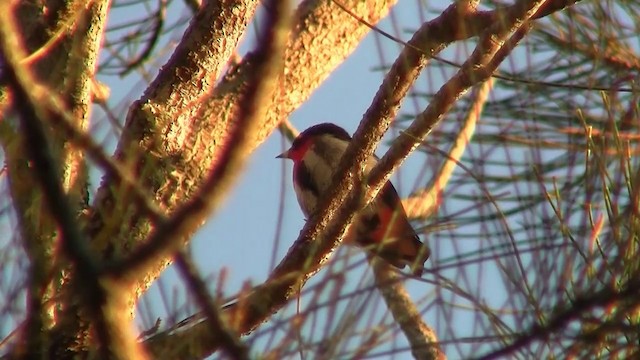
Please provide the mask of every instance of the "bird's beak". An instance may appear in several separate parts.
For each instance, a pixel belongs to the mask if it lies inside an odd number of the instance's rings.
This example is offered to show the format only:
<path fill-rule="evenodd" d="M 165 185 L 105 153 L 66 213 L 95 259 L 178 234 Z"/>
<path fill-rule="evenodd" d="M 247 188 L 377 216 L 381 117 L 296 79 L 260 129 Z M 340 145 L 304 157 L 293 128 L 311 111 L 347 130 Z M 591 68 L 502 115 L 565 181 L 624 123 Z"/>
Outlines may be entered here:
<path fill-rule="evenodd" d="M 289 154 L 289 150 L 286 151 L 281 154 L 275 157 L 277 158 L 281 158 L 286 159 L 290 158 Z"/>

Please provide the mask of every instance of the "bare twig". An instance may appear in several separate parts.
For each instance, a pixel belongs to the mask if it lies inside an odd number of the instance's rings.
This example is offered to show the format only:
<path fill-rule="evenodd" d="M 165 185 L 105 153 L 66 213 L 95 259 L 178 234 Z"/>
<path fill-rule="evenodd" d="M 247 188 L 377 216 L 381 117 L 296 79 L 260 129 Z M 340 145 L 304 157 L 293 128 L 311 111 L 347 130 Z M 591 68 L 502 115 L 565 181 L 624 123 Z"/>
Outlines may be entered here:
<path fill-rule="evenodd" d="M 631 300 L 636 301 L 640 293 L 640 283 L 637 279 L 633 279 L 622 286 L 608 286 L 596 293 L 579 296 L 574 300 L 565 309 L 558 309 L 551 318 L 547 319 L 543 325 L 537 324 L 533 325 L 529 330 L 524 333 L 519 335 L 509 344 L 500 349 L 491 352 L 477 358 L 479 360 L 487 360 L 502 359 L 533 342 L 542 339 L 567 326 L 574 320 L 596 308 L 607 308 L 617 304 L 623 305 L 625 301 Z"/>
<path fill-rule="evenodd" d="M 213 335 L 220 338 L 221 347 L 229 358 L 241 360 L 245 359 L 249 359 L 249 350 L 247 346 L 243 344 L 238 335 L 228 325 L 220 315 L 217 304 L 210 297 L 206 284 L 198 275 L 195 267 L 183 252 L 179 252 L 174 259 L 176 264 L 192 294 L 195 296 L 205 318 L 205 321 Z"/>
<path fill-rule="evenodd" d="M 167 0 L 158 0 L 158 8 L 153 18 L 154 23 L 149 40 L 145 42 L 146 45 L 144 49 L 137 58 L 132 61 L 121 71 L 120 75 L 125 76 L 149 59 L 158 42 L 161 32 L 163 28 L 166 14 Z"/>
<path fill-rule="evenodd" d="M 468 144 L 475 131 L 476 125 L 489 94 L 492 87 L 493 82 L 490 78 L 480 86 L 474 94 L 474 98 L 466 116 L 462 123 L 456 139 L 449 150 L 448 154 L 438 172 L 434 175 L 433 182 L 429 188 L 418 192 L 403 200 L 403 204 L 409 217 L 415 219 L 428 217 L 436 211 L 440 202 L 440 198 Z"/>

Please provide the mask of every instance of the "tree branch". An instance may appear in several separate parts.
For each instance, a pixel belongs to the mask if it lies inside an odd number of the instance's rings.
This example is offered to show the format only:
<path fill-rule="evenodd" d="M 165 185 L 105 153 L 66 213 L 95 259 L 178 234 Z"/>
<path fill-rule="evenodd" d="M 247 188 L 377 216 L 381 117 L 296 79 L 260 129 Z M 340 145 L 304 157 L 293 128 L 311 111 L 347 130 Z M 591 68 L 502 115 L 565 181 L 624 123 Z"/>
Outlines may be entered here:
<path fill-rule="evenodd" d="M 182 206 L 178 208 L 167 221 L 159 224 L 146 242 L 137 247 L 125 258 L 109 265 L 109 272 L 119 278 L 135 279 L 140 274 L 146 274 L 157 263 L 157 259 L 166 257 L 178 250 L 183 244 L 181 239 L 196 230 L 219 204 L 233 184 L 233 179 L 241 173 L 241 169 L 250 153 L 247 149 L 250 145 L 258 124 L 268 105 L 268 100 L 276 89 L 276 80 L 282 69 L 281 57 L 289 27 L 288 17 L 281 14 L 287 7 L 285 1 L 281 1 L 266 13 L 270 14 L 265 29 L 266 37 L 252 56 L 256 70 L 248 81 L 247 88 L 241 107 L 242 111 L 238 114 L 239 120 L 229 141 L 234 146 L 226 146 L 220 160 L 212 170 L 198 192 Z"/>
<path fill-rule="evenodd" d="M 577 297 L 569 306 L 564 309 L 560 309 L 550 318 L 543 325 L 535 324 L 526 332 L 519 335 L 509 344 L 500 349 L 486 354 L 477 358 L 479 360 L 486 360 L 501 359 L 507 357 L 511 354 L 519 349 L 523 348 L 534 341 L 544 338 L 564 328 L 572 321 L 587 313 L 595 308 L 608 308 L 616 304 L 621 304 L 628 300 L 632 300 L 636 304 L 640 291 L 640 282 L 636 279 L 632 279 L 623 286 L 611 285 L 597 292 Z"/>
<path fill-rule="evenodd" d="M 397 270 L 393 269 L 386 263 L 375 258 L 369 260 L 373 270 L 375 278 L 376 286 L 380 291 L 393 317 L 405 335 L 411 347 L 412 354 L 415 359 L 434 360 L 442 360 L 446 359 L 445 355 L 440 348 L 436 332 L 424 322 L 420 313 L 411 299 L 397 274 Z"/>
<path fill-rule="evenodd" d="M 86 290 L 79 295 L 84 298 L 83 304 L 89 311 L 91 317 L 95 322 L 98 337 L 107 350 L 112 338 L 104 318 L 101 306 L 105 303 L 106 291 L 99 285 L 100 265 L 92 256 L 76 223 L 73 209 L 59 181 L 60 176 L 55 161 L 52 156 L 50 146 L 43 125 L 50 122 L 48 118 L 48 109 L 38 107 L 33 87 L 36 83 L 28 69 L 20 65 L 21 60 L 27 56 L 21 48 L 21 42 L 17 36 L 18 32 L 14 22 L 12 10 L 9 4 L 0 5 L 0 12 L 10 15 L 0 25 L 0 39 L 1 55 L 6 64 L 4 73 L 13 92 L 17 111 L 20 115 L 25 148 L 33 164 L 35 176 L 47 201 L 49 212 L 60 228 L 61 234 L 60 240 L 62 249 L 73 265 L 79 276 L 80 282 Z"/>

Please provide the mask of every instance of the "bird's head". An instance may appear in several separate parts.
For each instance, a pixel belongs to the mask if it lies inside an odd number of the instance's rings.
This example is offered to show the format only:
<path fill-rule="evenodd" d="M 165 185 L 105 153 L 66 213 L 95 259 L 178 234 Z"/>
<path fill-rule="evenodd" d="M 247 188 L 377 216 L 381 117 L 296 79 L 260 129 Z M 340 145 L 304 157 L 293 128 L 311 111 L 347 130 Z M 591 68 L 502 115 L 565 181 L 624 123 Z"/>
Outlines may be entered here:
<path fill-rule="evenodd" d="M 308 128 L 299 134 L 294 140 L 291 146 L 288 150 L 277 156 L 277 158 L 283 158 L 290 159 L 296 163 L 302 160 L 309 149 L 320 143 L 326 143 L 339 141 L 348 144 L 352 137 L 342 128 L 332 123 L 321 123 Z"/>

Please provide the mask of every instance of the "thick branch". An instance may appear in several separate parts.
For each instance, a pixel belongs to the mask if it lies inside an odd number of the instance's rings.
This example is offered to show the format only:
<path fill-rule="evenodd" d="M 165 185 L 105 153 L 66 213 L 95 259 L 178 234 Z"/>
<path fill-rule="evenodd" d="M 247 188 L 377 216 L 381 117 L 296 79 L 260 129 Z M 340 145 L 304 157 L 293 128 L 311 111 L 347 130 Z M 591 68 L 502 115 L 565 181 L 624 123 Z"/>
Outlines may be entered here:
<path fill-rule="evenodd" d="M 184 199 L 182 191 L 171 197 L 177 183 L 189 180 L 186 174 L 175 174 L 183 180 L 169 179 L 169 173 L 174 170 L 183 170 L 182 162 L 192 161 L 182 152 L 187 136 L 193 136 L 193 125 L 199 120 L 198 113 L 201 103 L 208 95 L 254 13 L 258 1 L 250 0 L 221 0 L 208 2 L 195 16 L 172 57 L 146 91 L 142 98 L 131 106 L 123 134 L 116 155 L 120 160 L 139 162 L 134 167 L 150 189 L 163 204 L 171 209 L 176 205 L 178 199 Z M 117 188 L 120 184 L 107 176 L 98 192 L 94 215 L 88 228 L 99 249 L 111 246 L 126 248 L 145 237 L 150 229 L 147 225 L 139 223 L 141 214 L 135 207 L 125 204 L 125 211 L 114 208 L 119 205 L 116 193 L 125 190 Z M 106 224 L 119 220 L 127 227 L 108 230 Z M 189 185 L 201 182 L 204 171 L 198 170 L 203 173 Z M 195 158 L 192 167 L 203 166 Z M 102 231 L 124 232 L 117 236 Z M 136 224 L 136 228 L 130 229 L 130 223 Z M 170 182 L 163 185 L 164 180 Z"/>
<path fill-rule="evenodd" d="M 276 80 L 282 69 L 281 56 L 288 31 L 288 17 L 282 17 L 280 7 L 287 8 L 287 2 L 282 2 L 269 11 L 267 27 L 265 31 L 268 35 L 260 44 L 253 57 L 256 70 L 247 83 L 247 90 L 243 99 L 238 122 L 229 141 L 234 146 L 225 146 L 219 161 L 211 171 L 202 186 L 198 189 L 198 193 L 177 209 L 171 218 L 159 224 L 146 243 L 140 245 L 130 255 L 110 266 L 110 272 L 119 277 L 134 279 L 141 273 L 147 273 L 155 265 L 157 258 L 164 258 L 180 249 L 182 235 L 194 232 L 221 202 L 241 170 L 250 153 L 246 148 L 251 146 L 257 128 L 276 86 Z"/>
<path fill-rule="evenodd" d="M 387 264 L 377 259 L 369 259 L 373 269 L 377 288 L 379 289 L 391 314 L 404 333 L 411 347 L 412 354 L 416 359 L 433 360 L 442 360 L 446 359 L 444 354 L 440 349 L 435 331 L 424 322 L 421 315 L 404 287 L 402 283 L 402 279 L 396 274 L 397 270 L 393 269 Z"/>

